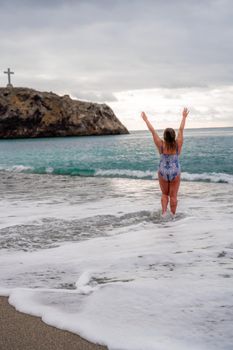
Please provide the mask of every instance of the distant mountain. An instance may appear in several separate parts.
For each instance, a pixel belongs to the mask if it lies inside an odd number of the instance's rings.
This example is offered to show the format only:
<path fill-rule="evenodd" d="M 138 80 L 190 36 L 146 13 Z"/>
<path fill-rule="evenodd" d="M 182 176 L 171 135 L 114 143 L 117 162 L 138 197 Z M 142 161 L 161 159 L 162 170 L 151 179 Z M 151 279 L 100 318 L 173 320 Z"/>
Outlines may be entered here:
<path fill-rule="evenodd" d="M 107 105 L 81 101 L 72 99 L 67 95 L 63 96 L 59 96 L 51 92 L 41 92 L 27 88 L 0 88 L 0 138 L 14 138 L 37 137 L 77 136 L 92 135 L 102 135 L 125 134 L 129 133 L 125 126 L 117 118 L 111 108 Z"/>

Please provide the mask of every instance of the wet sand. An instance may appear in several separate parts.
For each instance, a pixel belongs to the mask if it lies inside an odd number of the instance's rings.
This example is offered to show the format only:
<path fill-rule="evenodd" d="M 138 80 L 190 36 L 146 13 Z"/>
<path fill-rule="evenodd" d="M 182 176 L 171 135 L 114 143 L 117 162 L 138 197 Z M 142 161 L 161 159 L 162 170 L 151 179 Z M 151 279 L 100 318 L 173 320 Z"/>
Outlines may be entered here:
<path fill-rule="evenodd" d="M 54 327 L 44 324 L 40 318 L 21 313 L 15 310 L 8 302 L 6 297 L 0 297 L 0 349 L 3 350 L 107 350 L 107 347 L 93 344 L 78 336 L 67 331 L 60 330 Z"/>

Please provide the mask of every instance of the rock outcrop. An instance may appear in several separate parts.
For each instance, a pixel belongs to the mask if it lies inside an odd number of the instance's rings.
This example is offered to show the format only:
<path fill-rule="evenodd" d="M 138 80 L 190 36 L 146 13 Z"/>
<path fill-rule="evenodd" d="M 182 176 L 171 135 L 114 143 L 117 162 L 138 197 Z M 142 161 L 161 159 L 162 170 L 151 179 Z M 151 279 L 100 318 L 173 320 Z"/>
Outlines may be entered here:
<path fill-rule="evenodd" d="M 72 99 L 67 95 L 61 97 L 51 92 L 40 92 L 32 89 L 24 88 L 0 88 L 0 138 L 46 137 L 67 136 L 100 135 L 127 134 L 128 130 L 124 126 L 117 118 L 110 107 L 107 105 L 81 101 Z"/>

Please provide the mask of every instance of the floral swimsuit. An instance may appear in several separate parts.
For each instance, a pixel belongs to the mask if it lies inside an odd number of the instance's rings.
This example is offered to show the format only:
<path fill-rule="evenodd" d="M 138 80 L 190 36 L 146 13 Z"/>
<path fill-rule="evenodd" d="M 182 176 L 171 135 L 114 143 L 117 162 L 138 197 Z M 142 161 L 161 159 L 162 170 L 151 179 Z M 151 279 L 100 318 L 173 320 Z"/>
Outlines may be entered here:
<path fill-rule="evenodd" d="M 164 154 L 163 151 L 163 145 L 162 143 L 161 150 L 160 158 L 159 171 L 159 176 L 160 174 L 163 178 L 165 180 L 169 182 L 174 180 L 179 174 L 180 176 L 181 171 L 179 159 L 178 150 L 178 146 L 176 146 L 176 154 Z"/>

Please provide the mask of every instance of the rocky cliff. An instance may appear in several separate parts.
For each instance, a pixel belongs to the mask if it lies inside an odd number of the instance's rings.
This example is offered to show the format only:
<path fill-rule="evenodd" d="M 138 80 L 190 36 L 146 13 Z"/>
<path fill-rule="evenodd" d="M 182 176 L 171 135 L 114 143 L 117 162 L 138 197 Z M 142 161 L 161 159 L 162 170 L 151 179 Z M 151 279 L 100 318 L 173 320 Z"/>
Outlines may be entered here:
<path fill-rule="evenodd" d="M 0 88 L 0 138 L 44 137 L 59 136 L 99 135 L 122 134 L 127 134 L 128 130 L 124 126 L 117 118 L 110 107 L 105 104 L 100 104 L 75 100 L 73 100 L 67 95 L 61 97 L 51 92 L 41 92 L 26 88 Z"/>

